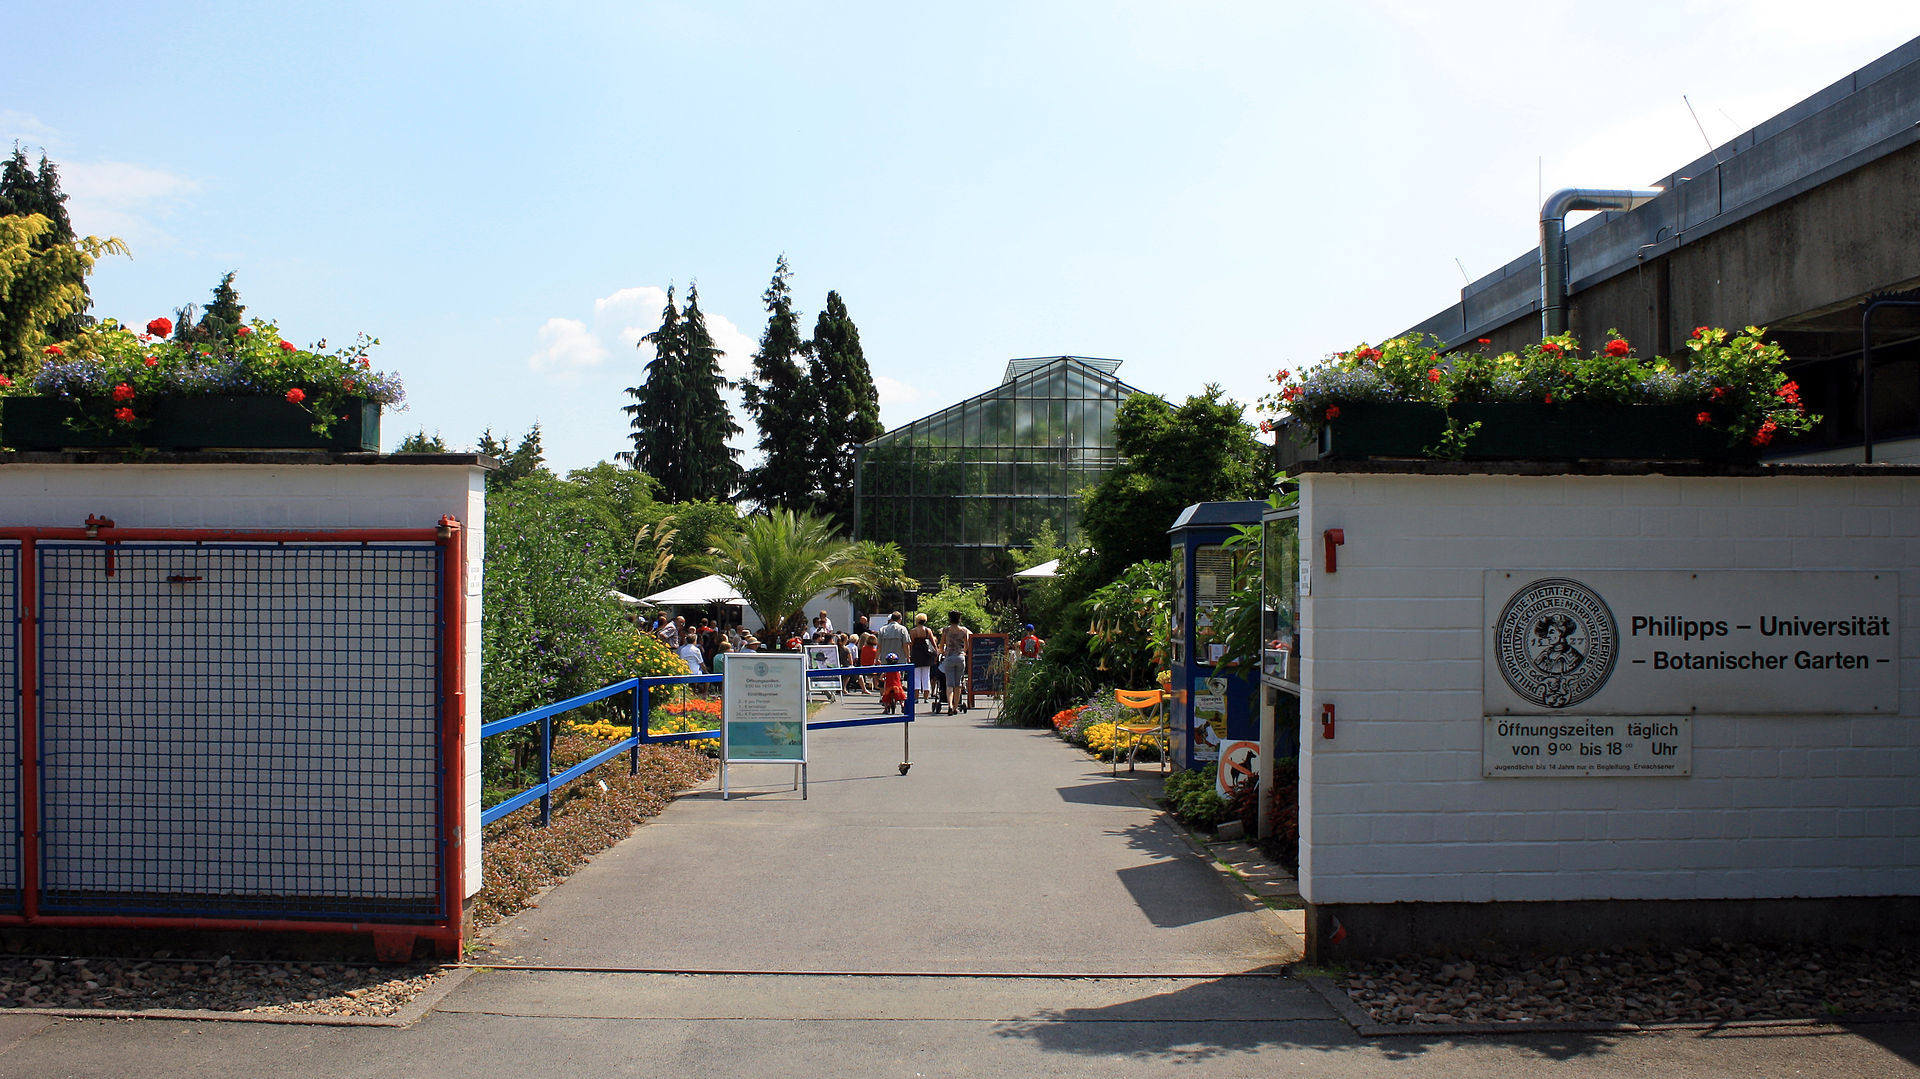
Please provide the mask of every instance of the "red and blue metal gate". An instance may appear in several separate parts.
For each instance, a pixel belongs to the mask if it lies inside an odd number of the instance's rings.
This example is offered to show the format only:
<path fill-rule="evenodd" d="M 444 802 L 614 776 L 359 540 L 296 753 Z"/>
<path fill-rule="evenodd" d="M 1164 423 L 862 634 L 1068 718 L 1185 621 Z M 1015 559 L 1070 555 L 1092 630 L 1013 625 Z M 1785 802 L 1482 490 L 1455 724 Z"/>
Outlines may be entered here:
<path fill-rule="evenodd" d="M 384 957 L 398 958 L 424 936 L 444 952 L 458 952 L 462 901 L 462 533 L 448 518 L 438 528 L 290 533 L 118 530 L 100 521 L 85 529 L 6 530 L 0 545 L 0 763 L 0 871 L 0 923 L 358 932 L 372 934 Z"/>

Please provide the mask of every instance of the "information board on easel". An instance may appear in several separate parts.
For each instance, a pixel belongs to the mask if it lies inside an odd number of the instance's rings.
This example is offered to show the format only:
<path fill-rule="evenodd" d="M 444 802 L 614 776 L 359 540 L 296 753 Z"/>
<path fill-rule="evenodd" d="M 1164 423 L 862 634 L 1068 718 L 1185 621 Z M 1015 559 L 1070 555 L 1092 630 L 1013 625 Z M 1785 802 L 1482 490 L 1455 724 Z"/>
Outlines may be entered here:
<path fill-rule="evenodd" d="M 969 638 L 967 679 L 968 707 L 972 709 L 976 697 L 998 697 L 1004 695 L 1007 670 L 1007 633 L 975 633 Z"/>
<path fill-rule="evenodd" d="M 723 800 L 730 798 L 730 766 L 736 764 L 763 764 L 792 763 L 796 768 L 795 785 L 806 799 L 807 732 L 806 657 L 799 653 L 743 653 L 731 657 L 723 672 L 723 714 L 721 728 L 721 789 Z"/>

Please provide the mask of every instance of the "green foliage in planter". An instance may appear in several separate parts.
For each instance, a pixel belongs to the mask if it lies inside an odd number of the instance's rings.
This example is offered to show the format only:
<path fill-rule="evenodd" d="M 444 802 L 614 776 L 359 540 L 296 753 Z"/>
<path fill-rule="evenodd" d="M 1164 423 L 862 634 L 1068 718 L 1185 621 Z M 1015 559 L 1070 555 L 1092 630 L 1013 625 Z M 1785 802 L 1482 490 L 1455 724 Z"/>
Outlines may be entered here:
<path fill-rule="evenodd" d="M 1211 828 L 1227 817 L 1228 803 L 1215 792 L 1213 777 L 1210 772 L 1199 770 L 1181 770 L 1168 775 L 1164 785 L 1164 796 L 1170 810 L 1183 821 L 1196 827 Z"/>
<path fill-rule="evenodd" d="M 1001 714 L 1003 722 L 1013 726 L 1037 728 L 1049 726 L 1054 714 L 1086 698 L 1094 689 L 1092 681 L 1072 658 L 1067 658 L 1068 650 L 1051 642 L 1038 658 L 1017 663 L 1008 679 L 1006 699 Z"/>

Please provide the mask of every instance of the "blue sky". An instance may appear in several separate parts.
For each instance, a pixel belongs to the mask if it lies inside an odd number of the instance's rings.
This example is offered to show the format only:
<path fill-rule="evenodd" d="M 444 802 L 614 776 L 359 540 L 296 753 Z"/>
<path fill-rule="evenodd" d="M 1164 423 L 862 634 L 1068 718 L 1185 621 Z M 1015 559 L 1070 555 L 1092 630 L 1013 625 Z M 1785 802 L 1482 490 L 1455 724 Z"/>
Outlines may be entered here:
<path fill-rule="evenodd" d="M 628 445 L 621 390 L 644 377 L 637 337 L 656 326 L 666 287 L 696 282 L 729 371 L 744 376 L 765 318 L 760 296 L 782 252 L 808 330 L 829 288 L 841 292 L 859 329 L 892 427 L 991 387 L 1009 357 L 1072 353 L 1124 359 L 1123 379 L 1175 399 L 1215 381 L 1249 404 L 1271 371 L 1396 332 L 1456 300 L 1459 287 L 1535 244 L 1540 194 L 1566 186 L 1641 186 L 1720 143 L 1920 34 L 1920 10 L 1908 1 L 1830 0 L 1812 20 L 1801 1 L 1620 3 L 975 3 L 966 5 L 689 3 L 553 4 L 18 4 L 9 16 L 9 58 L 0 68 L 0 137 L 59 164 L 76 229 L 126 239 L 134 256 L 104 260 L 93 275 L 94 314 L 138 323 L 206 297 L 230 269 L 246 304 L 300 343 L 379 336 L 378 363 L 404 376 L 411 408 L 386 419 L 387 444 L 418 428 L 470 447 L 483 429 L 516 436 L 538 421 L 550 463 L 563 471 L 608 458 Z"/>

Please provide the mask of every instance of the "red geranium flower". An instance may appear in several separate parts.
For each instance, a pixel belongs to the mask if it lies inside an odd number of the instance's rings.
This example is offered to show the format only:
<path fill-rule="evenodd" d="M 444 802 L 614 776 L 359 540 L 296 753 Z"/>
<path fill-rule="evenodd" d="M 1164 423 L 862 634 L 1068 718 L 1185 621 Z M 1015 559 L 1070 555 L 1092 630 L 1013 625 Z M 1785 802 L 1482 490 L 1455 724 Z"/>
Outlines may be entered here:
<path fill-rule="evenodd" d="M 251 336 L 252 330 L 250 326 L 243 325 L 238 327 L 236 331 L 237 335 L 242 337 Z"/>
<path fill-rule="evenodd" d="M 1291 402 L 1301 394 L 1301 388 L 1297 386 L 1288 386 L 1282 390 L 1280 395 L 1283 401 Z"/>
<path fill-rule="evenodd" d="M 1615 338 L 1608 342 L 1604 350 L 1606 355 L 1612 357 L 1625 357 L 1631 350 L 1629 343 L 1623 339 Z"/>
<path fill-rule="evenodd" d="M 164 317 L 152 319 L 147 325 L 147 331 L 157 337 L 165 337 L 172 333 L 173 325 L 170 320 Z"/>
<path fill-rule="evenodd" d="M 287 391 L 285 396 L 288 401 L 295 404 L 299 404 L 306 399 L 306 395 L 302 389 L 296 387 Z"/>
<path fill-rule="evenodd" d="M 1381 358 L 1382 354 L 1379 349 L 1369 348 L 1365 348 L 1358 351 L 1355 355 L 1363 362 L 1372 362 L 1377 361 Z"/>
<path fill-rule="evenodd" d="M 114 418 L 121 422 L 133 422 L 136 418 L 134 411 L 128 407 L 122 407 L 115 410 L 113 414 Z"/>
<path fill-rule="evenodd" d="M 1329 406 L 1325 413 L 1325 419 L 1330 420 L 1337 419 L 1340 414 L 1340 408 L 1337 406 Z"/>
<path fill-rule="evenodd" d="M 1778 426 L 1776 422 L 1770 419 L 1765 421 L 1751 438 L 1751 444 L 1758 446 L 1767 445 L 1771 440 Z"/>
<path fill-rule="evenodd" d="M 1554 400 L 1552 393 L 1550 392 L 1545 394 L 1544 403 L 1548 404 L 1552 404 Z"/>
<path fill-rule="evenodd" d="M 1542 351 L 1548 355 L 1557 356 L 1561 354 L 1562 350 L 1561 346 L 1554 342 L 1546 341 L 1540 345 Z"/>
<path fill-rule="evenodd" d="M 1695 420 L 1697 425 L 1705 426 L 1711 422 L 1711 414 L 1706 411 L 1701 411 L 1696 415 Z"/>
<path fill-rule="evenodd" d="M 359 361 L 360 365 L 364 368 L 370 368 L 370 358 L 368 357 L 362 356 Z"/>
<path fill-rule="evenodd" d="M 343 389 L 349 392 L 353 391 L 355 387 L 354 381 L 350 379 L 343 379 L 342 385 Z"/>
<path fill-rule="evenodd" d="M 1481 345 L 1489 345 L 1493 342 L 1488 338 L 1477 338 L 1477 343 Z"/>
<path fill-rule="evenodd" d="M 57 345 L 47 345 L 44 350 L 45 354 L 51 356 L 63 356 L 65 352 Z"/>
<path fill-rule="evenodd" d="M 135 395 L 135 390 L 130 384 L 120 383 L 113 388 L 111 395 L 115 401 L 125 402 L 131 400 Z"/>
<path fill-rule="evenodd" d="M 148 355 L 143 361 L 145 366 L 152 367 L 157 366 L 159 362 L 156 355 Z"/>
<path fill-rule="evenodd" d="M 1721 399 L 1726 395 L 1727 391 L 1726 387 L 1721 387 L 1715 386 L 1710 393 L 1710 399 L 1717 401 Z"/>
<path fill-rule="evenodd" d="M 295 350 L 295 346 L 290 342 L 283 339 L 279 341 L 278 346 L 281 350 L 290 352 Z"/>
<path fill-rule="evenodd" d="M 1438 383 L 1442 377 L 1442 372 L 1437 368 L 1430 368 L 1426 377 L 1430 383 Z"/>
<path fill-rule="evenodd" d="M 1259 426 L 1260 433 L 1269 434 L 1273 432 L 1273 425 L 1271 419 L 1262 419 Z"/>
<path fill-rule="evenodd" d="M 14 384 L 12 379 L 4 375 L 0 375 L 0 388 L 11 388 Z"/>
<path fill-rule="evenodd" d="M 1283 383 L 1290 377 L 1291 373 L 1290 369 L 1280 369 L 1276 374 L 1275 378 L 1276 382 Z"/>
<path fill-rule="evenodd" d="M 1709 333 L 1709 327 L 1703 325 L 1695 328 L 1691 335 L 1692 339 L 1698 340 L 1703 338 Z"/>

